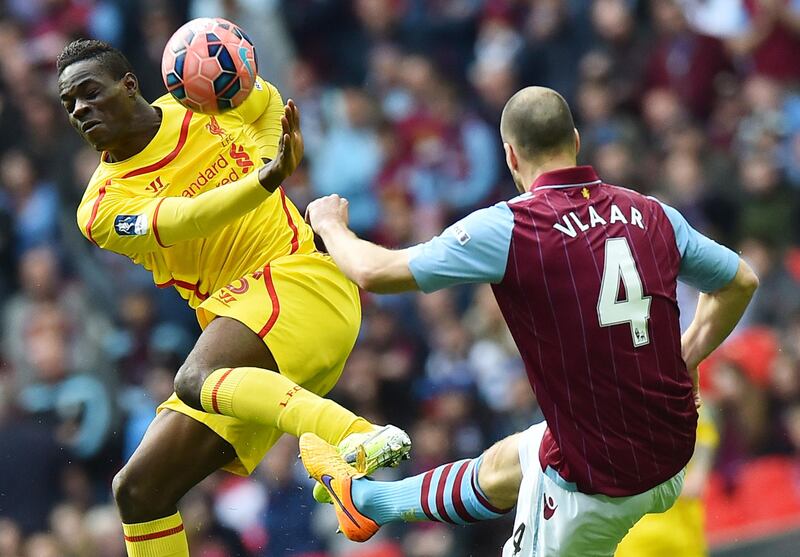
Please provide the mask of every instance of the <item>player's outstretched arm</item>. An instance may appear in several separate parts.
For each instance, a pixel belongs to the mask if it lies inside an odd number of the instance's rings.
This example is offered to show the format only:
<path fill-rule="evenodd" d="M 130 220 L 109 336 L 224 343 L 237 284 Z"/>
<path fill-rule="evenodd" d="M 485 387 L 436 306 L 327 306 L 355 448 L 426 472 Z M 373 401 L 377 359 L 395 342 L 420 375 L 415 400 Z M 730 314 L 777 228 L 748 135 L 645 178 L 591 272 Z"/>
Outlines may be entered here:
<path fill-rule="evenodd" d="M 299 125 L 300 119 L 299 112 L 293 101 L 289 100 L 284 109 L 284 114 L 281 120 L 283 132 L 277 154 L 274 159 L 264 166 L 256 173 L 250 174 L 222 188 L 216 188 L 201 194 L 194 198 L 172 197 L 163 198 L 153 225 L 158 228 L 162 242 L 167 246 L 182 241 L 206 237 L 225 225 L 251 211 L 270 196 L 295 170 L 303 157 L 303 140 Z"/>
<path fill-rule="evenodd" d="M 410 271 L 408 250 L 390 250 L 358 238 L 348 227 L 348 201 L 334 194 L 313 201 L 307 208 L 306 219 L 318 235 L 322 238 L 329 253 L 337 265 L 348 278 L 365 290 L 380 293 L 393 293 L 420 289 Z"/>
<path fill-rule="evenodd" d="M 734 277 L 726 286 L 711 292 L 700 294 L 694 319 L 682 337 L 682 347 L 683 357 L 688 369 L 693 370 L 715 349 L 724 341 L 741 318 L 758 285 L 758 278 L 746 262 L 740 259 L 738 268 Z"/>
<path fill-rule="evenodd" d="M 478 283 L 499 283 L 505 273 L 514 220 L 513 215 L 506 203 L 478 210 L 450 226 L 438 236 L 429 241 L 403 250 L 392 251 L 359 239 L 347 227 L 347 201 L 335 194 L 315 201 L 309 205 L 306 216 L 309 223 L 322 238 L 335 261 L 349 278 L 366 290 L 381 293 L 421 290 L 427 293 L 459 284 Z"/>

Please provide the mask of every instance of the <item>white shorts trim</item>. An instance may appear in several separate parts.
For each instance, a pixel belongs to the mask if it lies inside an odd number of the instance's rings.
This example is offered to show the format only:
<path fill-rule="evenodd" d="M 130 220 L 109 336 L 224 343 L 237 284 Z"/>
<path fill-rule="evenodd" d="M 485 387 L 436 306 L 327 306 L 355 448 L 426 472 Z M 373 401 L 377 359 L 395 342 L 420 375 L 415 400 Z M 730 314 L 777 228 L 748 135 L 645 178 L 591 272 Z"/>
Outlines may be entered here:
<path fill-rule="evenodd" d="M 671 507 L 681 492 L 684 475 L 683 471 L 664 483 L 640 494 L 628 497 L 610 497 L 602 495 L 589 495 L 579 492 L 575 485 L 565 480 L 552 468 L 542 471 L 539 459 L 539 449 L 547 424 L 542 422 L 526 430 L 520 437 L 518 450 L 523 477 L 520 489 L 513 532 L 503 549 L 503 557 L 613 557 L 616 547 L 631 527 L 645 514 L 663 512 Z"/>

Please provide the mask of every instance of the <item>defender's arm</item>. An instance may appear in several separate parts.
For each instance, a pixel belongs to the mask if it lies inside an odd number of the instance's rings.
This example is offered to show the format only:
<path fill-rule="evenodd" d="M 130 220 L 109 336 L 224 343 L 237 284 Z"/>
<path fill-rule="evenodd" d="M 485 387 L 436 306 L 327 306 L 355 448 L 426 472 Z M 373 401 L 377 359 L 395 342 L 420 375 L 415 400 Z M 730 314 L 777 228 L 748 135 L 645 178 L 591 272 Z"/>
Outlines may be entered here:
<path fill-rule="evenodd" d="M 729 284 L 712 292 L 700 294 L 694 319 L 682 337 L 682 348 L 684 360 L 690 369 L 694 369 L 729 335 L 741 318 L 758 285 L 758 278 L 746 262 L 740 259 L 736 274 Z"/>
<path fill-rule="evenodd" d="M 701 292 L 693 321 L 682 336 L 682 355 L 693 380 L 698 406 L 699 399 L 697 366 L 727 338 L 741 318 L 758 285 L 758 279 L 750 267 L 733 252 L 694 230 L 677 210 L 662 203 L 662 207 L 673 226 L 677 246 L 681 256 L 679 279 L 697 288 Z"/>
<path fill-rule="evenodd" d="M 419 290 L 409 265 L 409 250 L 390 250 L 359 238 L 348 228 L 345 221 L 315 222 L 316 218 L 311 223 L 324 242 L 327 250 L 337 265 L 347 277 L 364 290 L 379 293 L 392 293 Z M 347 201 L 332 195 L 341 204 L 342 210 L 346 211 Z M 315 215 L 314 207 L 310 206 L 307 215 Z"/>
<path fill-rule="evenodd" d="M 307 209 L 306 218 L 323 240 L 330 254 L 346 276 L 366 290 L 383 293 L 419 290 L 430 292 L 457 284 L 486 282 L 497 283 L 504 276 L 513 223 L 512 211 L 504 204 L 477 211 L 448 228 L 440 235 L 425 243 L 402 250 L 389 250 L 358 238 L 347 226 L 347 201 L 335 194 L 313 201 Z"/>

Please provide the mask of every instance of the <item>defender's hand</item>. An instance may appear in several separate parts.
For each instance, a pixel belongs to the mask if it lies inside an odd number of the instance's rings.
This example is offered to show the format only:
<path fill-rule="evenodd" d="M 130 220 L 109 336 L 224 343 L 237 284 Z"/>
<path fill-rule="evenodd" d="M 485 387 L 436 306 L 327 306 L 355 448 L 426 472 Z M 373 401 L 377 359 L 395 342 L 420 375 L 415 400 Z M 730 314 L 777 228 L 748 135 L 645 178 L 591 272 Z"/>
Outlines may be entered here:
<path fill-rule="evenodd" d="M 699 378 L 699 372 L 697 367 L 693 367 L 695 368 L 689 369 L 689 373 L 692 380 L 693 388 L 693 393 L 695 405 L 696 409 L 700 409 L 702 405 L 702 398 L 700 393 Z"/>
<path fill-rule="evenodd" d="M 281 185 L 283 181 L 291 175 L 297 167 L 302 159 L 304 151 L 304 145 L 300 125 L 300 117 L 299 110 L 291 98 L 284 107 L 284 115 L 281 120 L 283 132 L 275 158 L 259 170 L 259 181 L 268 191 L 273 192 Z"/>
<path fill-rule="evenodd" d="M 321 234 L 323 229 L 329 226 L 338 224 L 347 227 L 349 221 L 348 208 L 349 202 L 335 193 L 328 196 L 317 199 L 311 202 L 306 209 L 305 219 L 317 233 Z"/>

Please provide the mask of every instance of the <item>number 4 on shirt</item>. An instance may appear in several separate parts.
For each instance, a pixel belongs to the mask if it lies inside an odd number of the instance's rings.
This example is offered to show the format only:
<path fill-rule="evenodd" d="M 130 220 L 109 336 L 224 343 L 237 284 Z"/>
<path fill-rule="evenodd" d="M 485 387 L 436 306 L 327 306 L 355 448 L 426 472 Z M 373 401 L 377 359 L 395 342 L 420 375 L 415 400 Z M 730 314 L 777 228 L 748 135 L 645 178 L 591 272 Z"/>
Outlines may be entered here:
<path fill-rule="evenodd" d="M 649 344 L 648 322 L 651 296 L 644 296 L 642 282 L 626 238 L 610 238 L 606 241 L 604 268 L 597 308 L 600 326 L 606 327 L 629 323 L 634 348 Z M 626 299 L 618 300 L 620 279 L 624 285 Z"/>

